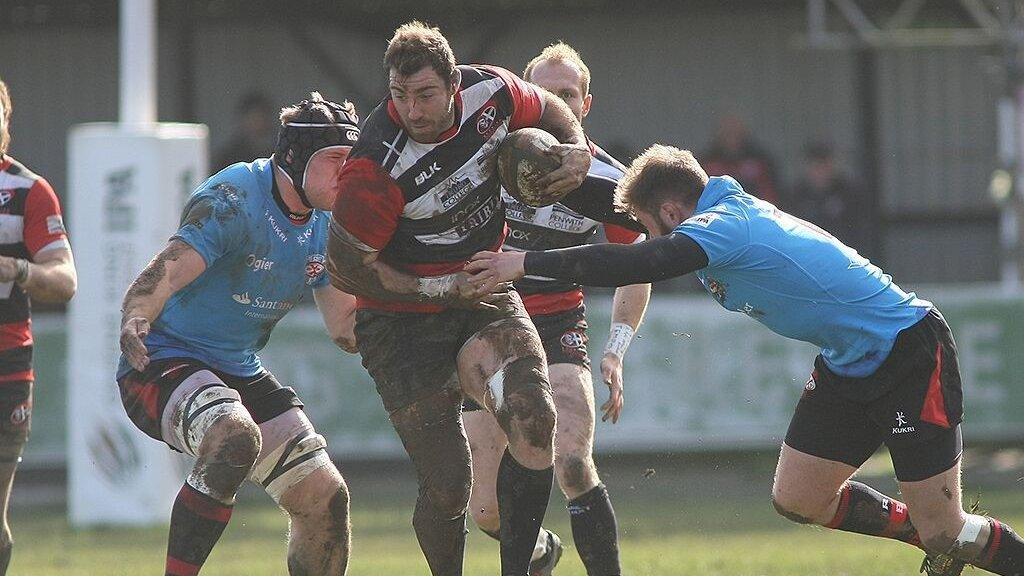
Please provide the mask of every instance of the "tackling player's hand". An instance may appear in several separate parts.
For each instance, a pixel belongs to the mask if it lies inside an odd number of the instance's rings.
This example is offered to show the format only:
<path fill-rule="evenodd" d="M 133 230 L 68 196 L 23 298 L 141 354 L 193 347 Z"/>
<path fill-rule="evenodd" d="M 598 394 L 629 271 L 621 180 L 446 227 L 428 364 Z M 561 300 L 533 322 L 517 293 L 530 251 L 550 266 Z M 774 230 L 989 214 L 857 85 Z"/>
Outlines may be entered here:
<path fill-rule="evenodd" d="M 589 148 L 584 144 L 554 144 L 545 153 L 559 159 L 561 166 L 537 181 L 537 187 L 543 189 L 546 195 L 553 196 L 560 196 L 580 187 L 584 181 L 589 170 L 592 158 Z"/>
<path fill-rule="evenodd" d="M 498 308 L 495 304 L 507 290 L 500 290 L 498 284 L 488 290 L 479 290 L 476 285 L 470 282 L 470 275 L 466 272 L 460 272 L 455 275 L 455 280 L 449 293 L 451 306 L 458 308 L 481 310 L 497 310 Z"/>
<path fill-rule="evenodd" d="M 624 403 L 622 372 L 622 359 L 615 354 L 609 352 L 604 354 L 601 364 L 601 372 L 605 383 L 609 389 L 609 399 L 600 407 L 603 411 L 602 421 L 607 421 L 610 417 L 613 424 L 618 422 Z"/>
<path fill-rule="evenodd" d="M 470 274 L 468 281 L 474 286 L 477 295 L 489 294 L 495 291 L 500 284 L 517 280 L 525 275 L 524 266 L 525 252 L 497 252 L 484 251 L 475 253 L 464 269 Z"/>
<path fill-rule="evenodd" d="M 150 323 L 145 317 L 133 317 L 127 319 L 122 326 L 120 341 L 121 350 L 128 362 L 136 370 L 142 373 L 149 364 L 148 351 L 145 345 L 144 341 L 150 330 Z"/>

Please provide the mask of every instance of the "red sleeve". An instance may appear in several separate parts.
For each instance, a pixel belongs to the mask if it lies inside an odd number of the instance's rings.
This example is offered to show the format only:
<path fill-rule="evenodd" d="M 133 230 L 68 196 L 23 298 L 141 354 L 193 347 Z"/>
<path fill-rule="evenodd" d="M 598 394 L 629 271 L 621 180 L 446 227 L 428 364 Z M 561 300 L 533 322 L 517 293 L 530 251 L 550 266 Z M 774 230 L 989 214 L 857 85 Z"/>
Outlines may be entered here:
<path fill-rule="evenodd" d="M 333 219 L 361 241 L 376 250 L 382 250 L 390 240 L 397 226 L 398 219 L 404 208 L 405 202 L 401 189 L 390 175 L 377 163 L 367 158 L 356 158 L 345 163 L 339 177 L 339 193 L 333 209 Z"/>
<path fill-rule="evenodd" d="M 604 224 L 604 228 L 605 234 L 609 242 L 621 244 L 631 244 L 636 242 L 643 234 L 623 227 L 615 224 Z"/>
<path fill-rule="evenodd" d="M 487 65 L 478 67 L 499 77 L 506 85 L 510 93 L 514 111 L 510 121 L 509 131 L 525 127 L 537 126 L 544 111 L 544 98 L 539 88 L 523 80 L 511 71 L 500 67 Z"/>
<path fill-rule="evenodd" d="M 38 178 L 26 197 L 23 238 L 29 253 L 33 256 L 41 250 L 57 243 L 54 247 L 68 247 L 59 201 L 51 186 L 45 179 Z"/>

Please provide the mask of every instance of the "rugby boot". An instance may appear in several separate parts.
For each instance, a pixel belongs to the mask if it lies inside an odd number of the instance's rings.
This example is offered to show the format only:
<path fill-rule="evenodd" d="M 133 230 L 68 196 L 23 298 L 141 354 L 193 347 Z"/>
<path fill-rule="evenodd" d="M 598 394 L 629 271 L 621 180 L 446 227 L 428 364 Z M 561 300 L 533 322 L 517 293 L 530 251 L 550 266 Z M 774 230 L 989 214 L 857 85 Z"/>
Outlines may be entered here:
<path fill-rule="evenodd" d="M 559 537 L 552 531 L 546 529 L 547 535 L 546 549 L 543 555 L 531 561 L 529 568 L 529 576 L 551 576 L 563 553 L 563 547 Z"/>
<path fill-rule="evenodd" d="M 967 564 L 965 562 L 946 554 L 934 554 L 928 553 L 922 562 L 920 572 L 928 576 L 960 576 Z"/>

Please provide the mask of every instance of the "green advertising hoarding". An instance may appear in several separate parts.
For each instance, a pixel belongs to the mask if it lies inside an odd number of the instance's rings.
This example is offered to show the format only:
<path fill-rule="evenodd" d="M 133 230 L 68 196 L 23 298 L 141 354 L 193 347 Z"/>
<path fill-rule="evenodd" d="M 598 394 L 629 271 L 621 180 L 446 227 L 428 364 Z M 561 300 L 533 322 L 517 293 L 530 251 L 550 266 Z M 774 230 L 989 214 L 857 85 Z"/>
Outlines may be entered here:
<path fill-rule="evenodd" d="M 782 440 L 794 405 L 809 375 L 816 350 L 811 346 L 779 337 L 745 316 L 726 312 L 705 295 L 665 296 L 654 295 L 644 324 L 627 355 L 625 373 L 625 408 L 619 424 L 597 422 L 597 450 L 607 452 L 678 451 L 775 448 Z M 315 426 L 327 437 L 333 453 L 340 457 L 390 457 L 402 454 L 401 446 L 391 428 L 372 383 L 357 357 L 340 352 L 329 339 L 315 309 L 298 309 L 280 323 L 262 359 L 282 382 L 297 389 Z M 966 440 L 1005 442 L 1024 438 L 1024 296 L 987 289 L 925 291 L 921 294 L 937 303 L 951 324 L 958 344 L 965 388 Z M 65 374 L 66 345 L 63 318 L 43 317 L 35 319 L 37 380 L 32 439 L 25 458 L 28 464 L 62 462 L 66 443 L 66 390 L 76 382 Z M 610 300 L 596 297 L 588 305 L 592 358 L 602 350 L 608 329 Z M 598 405 L 608 394 L 595 371 Z"/>

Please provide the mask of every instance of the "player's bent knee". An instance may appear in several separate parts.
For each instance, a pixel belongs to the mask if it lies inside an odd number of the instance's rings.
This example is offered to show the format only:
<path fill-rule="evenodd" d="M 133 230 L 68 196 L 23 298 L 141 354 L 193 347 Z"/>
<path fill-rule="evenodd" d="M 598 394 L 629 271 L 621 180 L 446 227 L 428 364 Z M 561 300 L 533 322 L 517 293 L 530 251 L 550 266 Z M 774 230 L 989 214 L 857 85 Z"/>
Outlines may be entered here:
<path fill-rule="evenodd" d="M 421 495 L 439 517 L 448 518 L 455 518 L 467 513 L 471 494 L 472 480 L 471 471 L 466 473 L 461 475 L 445 474 L 436 474 L 434 479 L 421 487 Z"/>
<path fill-rule="evenodd" d="M 189 455 L 200 456 L 200 450 L 208 451 L 211 447 L 219 445 L 227 435 L 235 435 L 236 429 L 251 430 L 256 426 L 251 417 L 242 405 L 239 392 L 220 383 L 207 383 L 201 385 L 184 397 L 171 416 L 170 429 L 170 443 Z M 190 380 L 216 381 L 216 377 L 207 371 L 201 371 L 189 377 L 183 386 Z M 209 434 L 211 441 L 206 441 Z"/>
<path fill-rule="evenodd" d="M 555 472 L 560 486 L 564 492 L 575 494 L 582 494 L 597 484 L 596 473 L 591 458 L 587 455 L 583 455 L 575 453 L 563 453 L 555 455 Z"/>
<path fill-rule="evenodd" d="M 793 510 L 800 505 L 794 502 L 781 501 L 777 495 L 773 493 L 771 500 L 773 507 L 778 514 L 791 521 L 800 524 L 814 524 L 815 522 L 807 516 L 803 515 L 807 512 Z"/>
<path fill-rule="evenodd" d="M 496 416 L 506 430 L 517 428 L 518 434 L 510 434 L 510 442 L 515 437 L 520 437 L 529 445 L 535 448 L 551 449 L 556 419 L 554 405 L 549 384 L 545 375 L 541 357 L 531 356 L 517 359 L 504 368 L 504 402 L 496 403 L 497 411 Z"/>
<path fill-rule="evenodd" d="M 251 469 L 261 450 L 261 437 L 259 428 L 243 408 L 241 413 L 229 413 L 223 414 L 211 423 L 201 438 L 198 455 L 203 460 L 236 468 Z"/>
<path fill-rule="evenodd" d="M 262 424 L 261 428 L 265 445 L 265 449 L 260 452 L 250 478 L 265 489 L 274 502 L 280 503 L 283 495 L 321 467 L 335 466 L 327 452 L 327 440 L 322 436 L 317 434 L 309 420 L 297 409 L 293 409 Z"/>
<path fill-rule="evenodd" d="M 349 490 L 346 483 L 343 480 L 336 488 L 328 503 L 327 509 L 328 515 L 336 526 L 348 524 L 350 504 L 351 499 Z"/>

